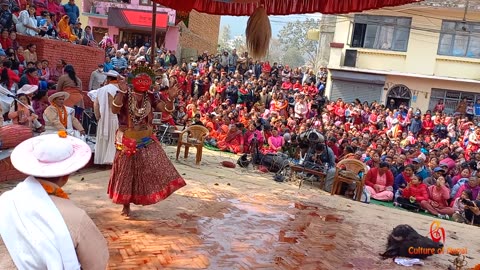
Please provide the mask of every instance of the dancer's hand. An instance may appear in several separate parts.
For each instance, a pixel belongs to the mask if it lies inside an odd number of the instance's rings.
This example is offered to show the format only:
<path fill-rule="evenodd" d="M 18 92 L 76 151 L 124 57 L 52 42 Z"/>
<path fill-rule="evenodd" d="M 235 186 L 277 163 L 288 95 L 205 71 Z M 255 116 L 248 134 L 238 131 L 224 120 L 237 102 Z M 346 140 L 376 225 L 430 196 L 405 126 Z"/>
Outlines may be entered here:
<path fill-rule="evenodd" d="M 176 98 L 181 90 L 178 86 L 177 84 L 175 85 L 170 87 L 168 91 L 168 93 L 170 101 L 173 101 L 174 98 Z"/>
<path fill-rule="evenodd" d="M 117 79 L 118 83 L 118 86 L 121 92 L 126 93 L 128 89 L 126 78 L 124 76 L 118 75 Z"/>

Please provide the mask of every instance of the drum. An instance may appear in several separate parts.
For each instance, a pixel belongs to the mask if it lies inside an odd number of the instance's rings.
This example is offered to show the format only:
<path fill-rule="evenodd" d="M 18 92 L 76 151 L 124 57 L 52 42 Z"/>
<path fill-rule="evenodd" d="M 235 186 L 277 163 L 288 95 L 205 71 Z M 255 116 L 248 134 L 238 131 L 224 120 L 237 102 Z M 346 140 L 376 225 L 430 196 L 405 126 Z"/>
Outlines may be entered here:
<path fill-rule="evenodd" d="M 6 126 L 0 127 L 0 140 L 1 144 L 0 149 L 7 149 L 16 147 L 17 145 L 26 140 L 33 137 L 33 131 L 29 127 L 21 125 L 8 125 Z"/>

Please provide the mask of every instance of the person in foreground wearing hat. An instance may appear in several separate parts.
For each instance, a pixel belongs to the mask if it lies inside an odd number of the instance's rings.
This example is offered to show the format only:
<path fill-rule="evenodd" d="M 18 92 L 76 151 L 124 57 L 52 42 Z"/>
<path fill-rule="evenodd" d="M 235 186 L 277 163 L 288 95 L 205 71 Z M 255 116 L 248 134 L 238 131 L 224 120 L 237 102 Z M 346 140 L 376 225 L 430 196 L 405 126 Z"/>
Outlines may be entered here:
<path fill-rule="evenodd" d="M 118 76 L 118 84 L 119 88 L 112 103 L 112 112 L 118 115 L 119 125 L 116 135 L 116 145 L 117 149 L 114 160 L 108 188 L 108 193 L 113 202 L 123 205 L 122 215 L 130 216 L 130 203 L 140 205 L 150 205 L 165 199 L 175 191 L 186 185 L 185 182 L 171 162 L 153 133 L 152 123 L 154 110 L 170 113 L 174 111 L 174 101 L 180 90 L 175 76 L 170 76 L 170 86 L 166 95 L 160 95 L 157 100 L 151 91 L 154 72 L 146 67 L 137 67 L 128 82 L 132 85 L 129 87 L 124 77 Z"/>
<path fill-rule="evenodd" d="M 65 100 L 67 100 L 70 95 L 66 92 L 57 92 L 49 96 L 48 100 L 51 105 L 46 108 L 44 112 L 43 117 L 45 121 L 45 127 L 46 131 L 50 133 L 52 132 L 56 133 L 57 131 L 66 130 L 70 134 L 74 134 L 76 138 L 86 134 L 82 125 L 79 121 L 74 115 L 75 111 L 73 108 L 67 107 L 64 104 Z"/>
<path fill-rule="evenodd" d="M 91 158 L 91 151 L 89 146 L 81 140 L 68 136 L 64 131 L 57 134 L 53 134 L 31 138 L 23 142 L 14 149 L 11 155 L 11 160 L 14 167 L 21 172 L 29 176 L 13 189 L 4 193 L 0 197 L 0 269 L 4 270 L 13 269 L 106 269 L 109 256 L 106 240 L 86 213 L 72 202 L 62 188 L 67 182 L 70 174 L 84 167 Z"/>
<path fill-rule="evenodd" d="M 89 92 L 89 96 L 94 95 L 92 99 L 94 102 L 94 109 L 95 117 L 98 123 L 96 131 L 96 139 L 94 159 L 94 164 L 106 164 L 111 165 L 113 162 L 116 150 L 115 145 L 115 133 L 118 128 L 118 119 L 117 115 L 112 113 L 112 104 L 114 97 L 119 90 L 118 85 L 117 77 L 119 74 L 114 71 L 108 71 L 110 72 L 104 73 L 107 79 L 107 84 L 104 86 Z"/>

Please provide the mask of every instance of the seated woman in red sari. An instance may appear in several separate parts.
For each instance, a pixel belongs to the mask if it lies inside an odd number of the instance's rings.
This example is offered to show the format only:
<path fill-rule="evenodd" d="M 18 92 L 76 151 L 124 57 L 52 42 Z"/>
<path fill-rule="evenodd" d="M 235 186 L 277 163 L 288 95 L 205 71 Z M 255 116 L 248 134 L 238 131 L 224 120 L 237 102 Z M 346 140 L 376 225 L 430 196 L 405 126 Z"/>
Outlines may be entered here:
<path fill-rule="evenodd" d="M 282 148 L 285 143 L 283 136 L 280 136 L 278 130 L 274 128 L 272 128 L 272 137 L 271 135 L 268 139 L 268 147 L 269 148 L 265 149 L 265 153 L 277 153 L 282 150 Z"/>
<path fill-rule="evenodd" d="M 211 122 L 207 122 L 206 125 L 205 125 L 209 132 L 206 137 L 204 142 L 213 146 L 216 146 L 217 142 L 216 140 L 218 136 L 218 132 L 215 130 L 215 126 L 213 122 L 209 121 Z"/>
<path fill-rule="evenodd" d="M 227 134 L 224 140 L 218 141 L 217 146 L 220 150 L 224 151 L 228 151 L 236 154 L 239 153 L 243 153 L 244 151 L 244 137 L 241 128 L 244 126 L 240 124 L 234 124 L 236 125 L 231 125 Z"/>

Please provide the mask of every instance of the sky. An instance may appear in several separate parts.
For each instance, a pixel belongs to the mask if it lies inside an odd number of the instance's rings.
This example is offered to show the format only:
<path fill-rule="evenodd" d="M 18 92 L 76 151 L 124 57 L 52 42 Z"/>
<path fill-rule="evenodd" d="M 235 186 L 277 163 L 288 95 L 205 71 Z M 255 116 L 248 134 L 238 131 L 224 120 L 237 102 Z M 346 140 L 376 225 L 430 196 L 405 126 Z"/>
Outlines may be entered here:
<path fill-rule="evenodd" d="M 321 14 L 317 13 L 316 14 L 300 15 L 278 16 L 269 16 L 270 20 L 272 29 L 272 36 L 276 37 L 281 29 L 289 22 L 298 20 L 302 21 L 308 18 L 320 19 Z M 233 16 L 222 16 L 220 24 L 220 31 L 224 25 L 230 25 L 232 36 L 232 38 L 236 36 L 243 35 L 245 34 L 246 24 L 247 26 L 248 17 L 246 16 L 237 17 Z"/>

